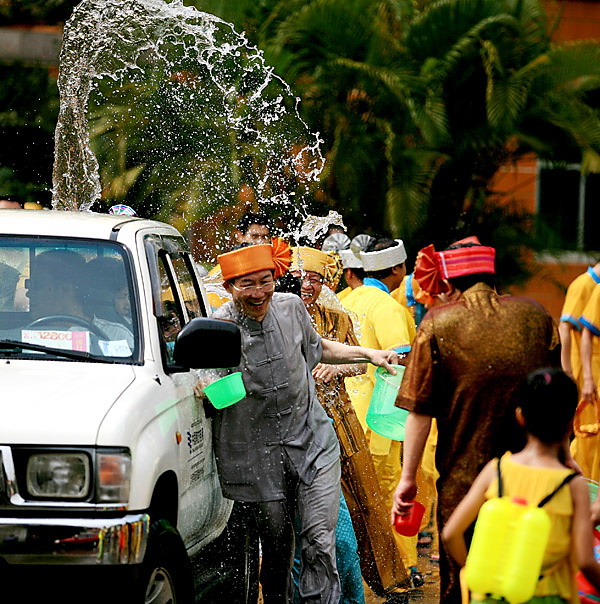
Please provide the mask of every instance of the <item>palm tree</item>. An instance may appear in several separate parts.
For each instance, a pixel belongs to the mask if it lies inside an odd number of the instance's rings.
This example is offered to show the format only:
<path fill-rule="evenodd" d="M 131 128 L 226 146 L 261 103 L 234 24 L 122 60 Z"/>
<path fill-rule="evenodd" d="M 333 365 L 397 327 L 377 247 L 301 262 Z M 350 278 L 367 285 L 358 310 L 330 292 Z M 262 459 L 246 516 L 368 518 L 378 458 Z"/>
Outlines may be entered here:
<path fill-rule="evenodd" d="M 407 239 L 413 251 L 432 240 L 440 246 L 473 231 L 484 234 L 488 240 L 507 242 L 507 233 L 512 233 L 513 245 L 529 233 L 531 218 L 505 204 L 495 204 L 490 184 L 499 167 L 532 152 L 543 158 L 562 159 L 581 156 L 589 169 L 597 168 L 600 145 L 600 122 L 596 109 L 588 104 L 589 93 L 600 86 L 600 49 L 596 43 L 551 44 L 551 27 L 539 0 L 439 0 L 432 2 L 406 0 L 265 0 L 261 2 L 236 2 L 237 25 L 247 27 L 271 64 L 299 93 L 306 122 L 324 136 L 327 164 L 321 180 L 322 197 L 343 212 L 358 227 L 384 223 L 393 234 Z M 513 250 L 499 260 L 516 276 Z M 217 10 L 219 2 L 196 3 Z M 535 245 L 529 235 L 526 244 Z"/>
<path fill-rule="evenodd" d="M 496 201 L 490 184 L 499 167 L 530 153 L 552 160 L 580 158 L 590 171 L 600 165 L 600 120 L 589 100 L 600 85 L 600 49 L 596 43 L 551 44 L 551 27 L 539 0 L 279 0 L 254 0 L 187 0 L 191 4 L 232 20 L 264 53 L 266 63 L 290 84 L 299 98 L 301 114 L 311 130 L 320 133 L 327 162 L 312 193 L 316 211 L 338 208 L 356 229 L 386 227 L 393 235 L 403 237 L 412 251 L 431 240 L 440 246 L 467 233 L 480 232 L 489 241 L 522 241 L 530 229 L 530 217 Z M 237 203 L 240 189 L 256 191 L 261 181 L 261 169 L 274 153 L 228 132 L 218 114 L 194 114 L 192 104 L 168 107 L 172 121 L 152 130 L 148 109 L 131 109 L 132 102 L 150 108 L 161 94 L 160 85 L 125 87 L 95 111 L 94 142 L 103 166 L 103 184 L 106 197 L 133 199 L 148 212 L 172 221 L 183 214 L 202 219 Z M 217 137 L 229 141 L 215 157 L 199 162 L 191 150 Z M 294 155 L 294 131 L 280 147 L 277 155 Z M 499 261 L 515 271 L 513 251 Z M 179 174 L 178 186 L 167 183 L 164 174 Z M 293 190 L 293 181 L 280 185 Z"/>

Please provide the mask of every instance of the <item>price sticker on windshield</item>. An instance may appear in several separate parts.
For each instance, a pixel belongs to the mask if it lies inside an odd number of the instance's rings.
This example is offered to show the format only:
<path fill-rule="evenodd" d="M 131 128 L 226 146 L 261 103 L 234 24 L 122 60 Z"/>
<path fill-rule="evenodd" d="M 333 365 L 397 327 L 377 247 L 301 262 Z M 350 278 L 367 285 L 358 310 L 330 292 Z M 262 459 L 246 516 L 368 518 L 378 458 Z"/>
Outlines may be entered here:
<path fill-rule="evenodd" d="M 39 330 L 22 330 L 22 341 L 25 343 L 67 350 L 90 352 L 90 333 L 86 331 Z"/>

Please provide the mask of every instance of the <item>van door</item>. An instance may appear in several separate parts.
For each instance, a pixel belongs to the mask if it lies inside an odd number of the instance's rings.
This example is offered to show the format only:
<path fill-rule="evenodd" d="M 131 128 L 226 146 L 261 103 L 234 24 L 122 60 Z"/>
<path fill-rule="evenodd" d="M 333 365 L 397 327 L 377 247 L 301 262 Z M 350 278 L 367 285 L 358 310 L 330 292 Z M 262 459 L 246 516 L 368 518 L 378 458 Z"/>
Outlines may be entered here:
<path fill-rule="evenodd" d="M 146 245 L 146 252 L 154 255 L 150 264 L 155 270 L 156 285 L 153 290 L 155 314 L 161 342 L 163 369 L 172 389 L 177 412 L 178 431 L 181 436 L 178 451 L 178 469 L 179 495 L 178 528 L 188 549 L 193 549 L 211 539 L 224 527 L 231 508 L 222 496 L 212 449 L 212 422 L 207 419 L 202 402 L 194 396 L 193 389 L 197 379 L 196 370 L 185 370 L 175 364 L 173 357 L 174 343 L 181 328 L 192 318 L 205 315 L 191 258 L 182 241 L 174 237 L 152 237 L 151 245 Z"/>

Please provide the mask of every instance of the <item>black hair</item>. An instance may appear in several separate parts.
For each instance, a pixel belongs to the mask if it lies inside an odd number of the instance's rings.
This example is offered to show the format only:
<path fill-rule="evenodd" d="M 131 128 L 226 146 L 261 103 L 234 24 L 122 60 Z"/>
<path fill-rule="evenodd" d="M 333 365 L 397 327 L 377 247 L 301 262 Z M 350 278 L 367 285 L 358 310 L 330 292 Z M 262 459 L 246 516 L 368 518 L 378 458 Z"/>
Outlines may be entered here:
<path fill-rule="evenodd" d="M 469 289 L 478 283 L 483 283 L 493 288 L 496 288 L 496 278 L 494 273 L 476 273 L 447 279 L 453 287 L 463 292 Z M 450 250 L 471 247 L 481 247 L 480 244 L 470 242 L 468 243 L 461 243 L 453 244 L 446 248 L 446 250 Z"/>
<path fill-rule="evenodd" d="M 307 236 L 300 236 L 298 240 L 298 246 L 305 247 L 315 247 L 315 241 L 311 238 Z"/>
<path fill-rule="evenodd" d="M 256 224 L 265 226 L 270 229 L 271 227 L 269 218 L 264 213 L 260 213 L 246 212 L 237 223 L 237 229 L 245 235 L 251 225 Z"/>
<path fill-rule="evenodd" d="M 525 424 L 525 430 L 545 444 L 553 444 L 560 443 L 566 436 L 575 413 L 579 400 L 577 386 L 573 380 L 559 368 L 542 368 L 528 374 L 521 388 L 520 404 Z"/>
<path fill-rule="evenodd" d="M 254 245 L 254 244 L 247 242 L 243 242 L 239 244 L 238 244 L 233 247 L 231 251 L 234 251 Z"/>
<path fill-rule="evenodd" d="M 291 293 L 301 297 L 302 278 L 294 275 L 289 272 L 287 272 L 277 280 L 275 287 L 275 292 Z"/>
<path fill-rule="evenodd" d="M 358 279 L 364 280 L 366 276 L 366 273 L 364 269 L 359 267 L 349 267 L 347 268 L 342 269 L 345 270 L 351 270 L 355 275 Z"/>
<path fill-rule="evenodd" d="M 58 279 L 60 275 L 69 275 L 69 281 L 64 284 L 71 286 L 78 300 L 81 304 L 85 304 L 85 299 L 87 291 L 87 266 L 84 257 L 79 253 L 73 250 L 57 248 L 44 251 L 34 257 L 32 264 L 33 270 L 30 274 L 29 280 L 35 284 L 41 277 L 45 279 Z"/>
<path fill-rule="evenodd" d="M 346 233 L 346 229 L 342 224 L 332 223 L 328 226 L 325 236 L 327 237 L 334 233 L 338 232 L 342 231 L 340 232 Z"/>
<path fill-rule="evenodd" d="M 386 237 L 379 237 L 372 240 L 364 251 L 367 252 L 371 252 L 378 251 L 398 246 L 399 245 L 396 240 Z M 381 280 L 392 274 L 392 269 L 395 267 L 390 267 L 377 271 L 366 271 L 364 275 Z"/>
<path fill-rule="evenodd" d="M 496 279 L 494 273 L 478 273 L 449 278 L 448 280 L 453 287 L 463 292 L 469 289 L 478 283 L 483 283 L 493 288 L 496 288 Z"/>

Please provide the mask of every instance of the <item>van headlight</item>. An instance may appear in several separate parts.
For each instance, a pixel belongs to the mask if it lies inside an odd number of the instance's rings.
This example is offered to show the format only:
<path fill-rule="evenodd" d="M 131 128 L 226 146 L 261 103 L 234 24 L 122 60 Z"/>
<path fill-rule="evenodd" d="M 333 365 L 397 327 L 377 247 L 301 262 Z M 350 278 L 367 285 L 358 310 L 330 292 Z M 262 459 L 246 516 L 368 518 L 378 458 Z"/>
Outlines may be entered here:
<path fill-rule="evenodd" d="M 25 476 L 27 494 L 31 499 L 84 501 L 88 503 L 112 503 L 127 504 L 129 497 L 131 474 L 131 454 L 127 448 L 88 448 L 84 450 L 34 450 L 27 448 L 15 450 L 15 464 Z"/>
<path fill-rule="evenodd" d="M 123 451 L 103 452 L 97 451 L 96 467 L 97 501 L 100 503 L 112 503 L 121 502 L 125 503 L 129 500 L 129 495 L 131 468 L 131 457 L 129 453 Z"/>
<path fill-rule="evenodd" d="M 27 490 L 33 497 L 46 498 L 83 499 L 87 497 L 90 489 L 90 458 L 84 453 L 70 452 L 68 453 L 41 453 L 31 455 L 28 460 L 26 474 Z"/>

